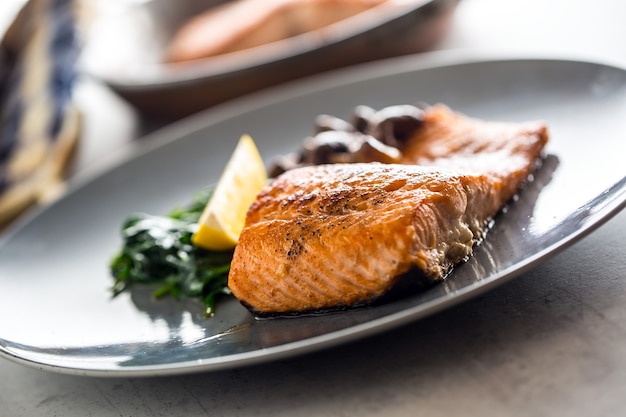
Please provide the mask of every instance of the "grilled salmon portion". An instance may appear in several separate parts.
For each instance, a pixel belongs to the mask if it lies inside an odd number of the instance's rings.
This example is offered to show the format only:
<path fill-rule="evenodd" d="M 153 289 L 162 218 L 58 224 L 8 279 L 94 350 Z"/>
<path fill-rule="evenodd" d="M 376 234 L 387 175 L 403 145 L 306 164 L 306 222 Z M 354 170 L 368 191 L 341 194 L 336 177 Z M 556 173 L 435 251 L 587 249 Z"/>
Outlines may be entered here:
<path fill-rule="evenodd" d="M 403 164 L 361 163 L 310 166 L 289 170 L 272 181 L 259 195 L 250 209 L 231 264 L 228 287 L 240 301 L 257 314 L 283 314 L 340 308 L 370 303 L 387 293 L 402 276 L 416 268 L 432 280 L 442 280 L 454 266 L 471 255 L 473 245 L 483 237 L 492 218 L 516 192 L 532 170 L 548 138 L 546 127 L 539 123 L 508 124 L 478 121 L 455 113 L 441 105 L 427 111 L 423 125 L 403 146 Z"/>
<path fill-rule="evenodd" d="M 406 142 L 403 148 L 402 163 L 432 166 L 452 169 L 459 172 L 491 175 L 505 202 L 512 197 L 534 169 L 549 138 L 547 126 L 542 122 L 507 123 L 487 121 L 471 118 L 456 112 L 443 105 L 428 107 L 424 112 L 424 119 L 420 128 Z"/>

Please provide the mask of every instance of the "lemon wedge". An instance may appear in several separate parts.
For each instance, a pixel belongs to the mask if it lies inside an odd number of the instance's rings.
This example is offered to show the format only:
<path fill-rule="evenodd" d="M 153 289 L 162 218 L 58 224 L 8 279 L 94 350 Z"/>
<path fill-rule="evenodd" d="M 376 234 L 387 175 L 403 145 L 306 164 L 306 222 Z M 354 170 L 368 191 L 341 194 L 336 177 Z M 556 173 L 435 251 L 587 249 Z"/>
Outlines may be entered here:
<path fill-rule="evenodd" d="M 205 249 L 212 250 L 228 250 L 234 247 L 244 226 L 247 211 L 267 181 L 267 173 L 262 159 L 256 145 L 250 136 L 243 134 L 224 169 L 211 198 L 204 209 L 199 221 L 199 229 L 192 235 L 192 243 Z"/>

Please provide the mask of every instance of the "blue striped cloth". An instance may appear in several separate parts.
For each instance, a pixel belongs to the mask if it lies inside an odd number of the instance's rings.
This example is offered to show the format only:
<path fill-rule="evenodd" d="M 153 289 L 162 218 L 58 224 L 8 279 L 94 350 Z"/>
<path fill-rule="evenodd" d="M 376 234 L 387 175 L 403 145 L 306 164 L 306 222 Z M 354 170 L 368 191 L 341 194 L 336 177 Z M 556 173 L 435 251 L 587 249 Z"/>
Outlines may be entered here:
<path fill-rule="evenodd" d="M 73 0 L 30 0 L 7 32 L 2 42 L 0 76 L 0 224 L 9 220 L 31 205 L 57 194 L 63 178 L 63 174 L 78 138 L 78 114 L 72 103 L 72 93 L 76 77 L 76 64 L 79 52 L 76 7 Z"/>

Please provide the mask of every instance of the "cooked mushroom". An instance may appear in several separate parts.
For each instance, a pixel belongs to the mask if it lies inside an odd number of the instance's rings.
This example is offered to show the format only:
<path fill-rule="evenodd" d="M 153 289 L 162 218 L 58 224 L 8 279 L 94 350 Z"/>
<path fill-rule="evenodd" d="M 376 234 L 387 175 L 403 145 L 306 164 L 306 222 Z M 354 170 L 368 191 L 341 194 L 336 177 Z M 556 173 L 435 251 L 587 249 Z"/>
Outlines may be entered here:
<path fill-rule="evenodd" d="M 402 150 L 407 139 L 411 137 L 422 124 L 424 117 L 424 111 L 418 107 L 411 105 L 398 105 L 384 108 L 373 114 L 370 118 L 369 122 L 368 133 L 385 144 Z"/>
<path fill-rule="evenodd" d="M 315 118 L 314 135 L 305 140 L 299 153 L 287 155 L 275 160 L 269 172 L 270 176 L 276 176 L 288 170 L 302 166 L 338 163 L 369 162 L 398 163 L 402 160 L 402 151 L 406 142 L 422 124 L 424 116 L 424 112 L 421 106 L 407 105 L 399 105 L 386 107 L 378 111 L 368 106 L 360 105 L 353 110 L 351 122 L 329 115 L 323 114 Z"/>
<path fill-rule="evenodd" d="M 396 148 L 386 145 L 375 138 L 368 135 L 363 135 L 364 139 L 359 150 L 353 154 L 353 162 L 370 162 L 393 163 L 401 163 L 402 153 Z"/>
<path fill-rule="evenodd" d="M 303 150 L 303 163 L 314 165 L 332 163 L 344 163 L 351 162 L 351 155 L 357 151 L 361 145 L 362 139 L 352 132 L 342 131 L 324 131 L 307 139 L 304 143 Z"/>
<path fill-rule="evenodd" d="M 370 118 L 377 112 L 372 108 L 365 105 L 358 105 L 353 111 L 352 120 L 352 124 L 355 130 L 362 133 L 366 133 L 368 131 L 370 124 Z"/>

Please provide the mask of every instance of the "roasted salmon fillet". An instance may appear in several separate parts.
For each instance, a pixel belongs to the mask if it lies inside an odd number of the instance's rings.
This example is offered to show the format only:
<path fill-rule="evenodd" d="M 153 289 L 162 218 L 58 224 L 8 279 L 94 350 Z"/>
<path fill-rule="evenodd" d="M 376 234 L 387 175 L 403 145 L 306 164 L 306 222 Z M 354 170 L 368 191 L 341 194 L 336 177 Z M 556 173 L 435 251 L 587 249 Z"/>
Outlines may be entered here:
<path fill-rule="evenodd" d="M 261 192 L 248 212 L 245 226 L 234 253 L 228 284 L 233 294 L 252 311 L 262 315 L 300 313 L 369 304 L 388 293 L 401 278 L 416 272 L 433 280 L 442 280 L 454 266 L 471 256 L 473 245 L 483 237 L 492 219 L 520 188 L 534 168 L 548 139 L 547 127 L 541 122 L 515 123 L 484 122 L 456 113 L 444 106 L 434 106 L 425 110 L 423 121 L 417 130 L 402 142 L 402 163 L 386 164 L 376 162 L 306 166 L 290 170 L 277 177 Z"/>

